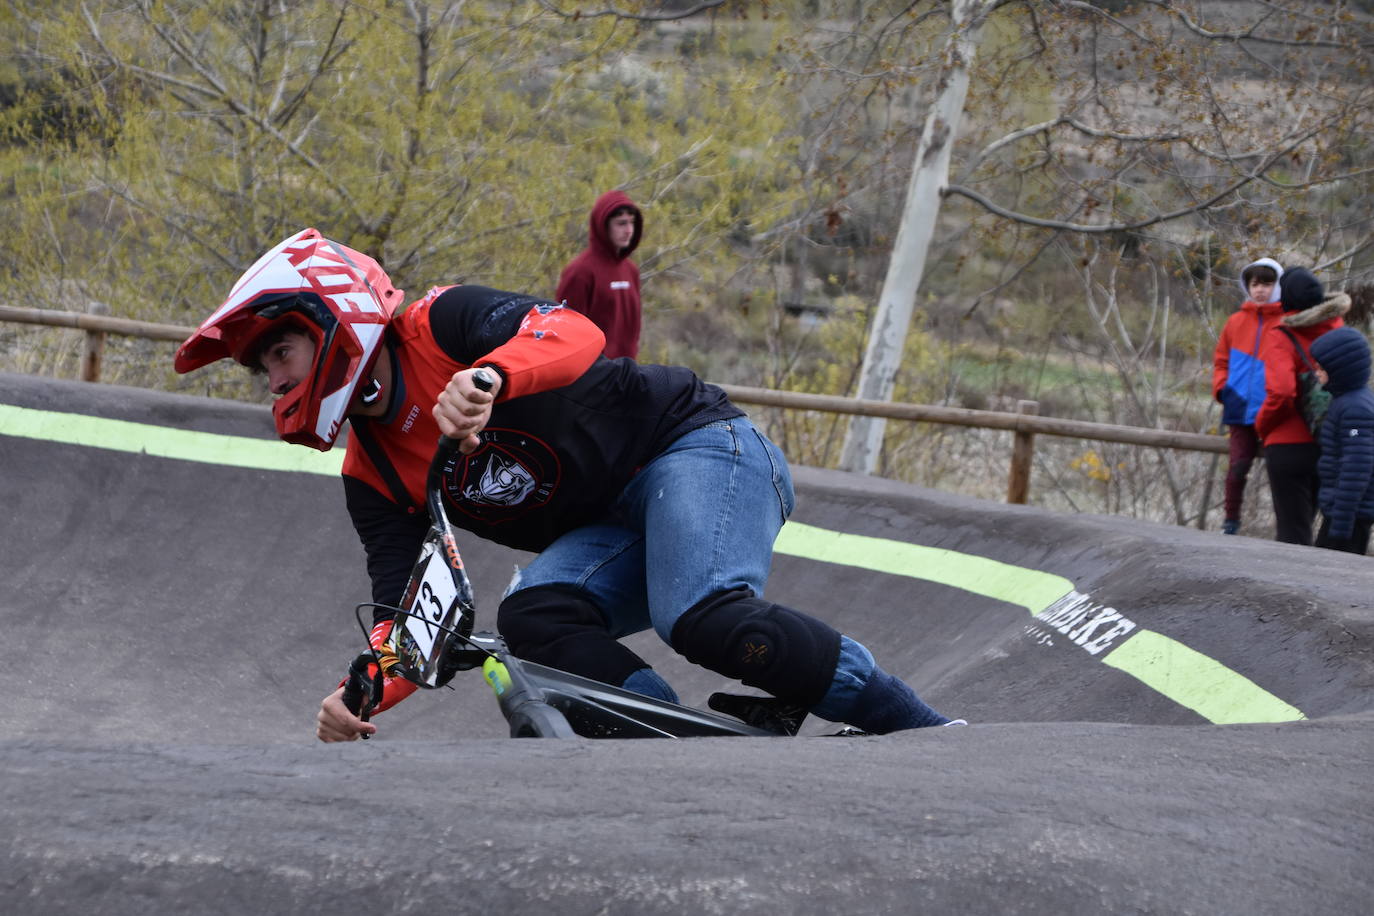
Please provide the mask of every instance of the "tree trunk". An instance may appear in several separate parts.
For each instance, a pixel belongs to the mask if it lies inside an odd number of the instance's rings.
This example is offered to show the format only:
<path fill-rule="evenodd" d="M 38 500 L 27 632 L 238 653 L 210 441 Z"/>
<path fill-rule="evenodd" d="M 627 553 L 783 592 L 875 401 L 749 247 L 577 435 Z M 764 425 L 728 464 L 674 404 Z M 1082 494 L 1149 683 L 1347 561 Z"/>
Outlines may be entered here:
<path fill-rule="evenodd" d="M 987 0 L 953 0 L 951 7 L 951 29 L 936 82 L 937 93 L 927 116 L 916 154 L 902 218 L 869 336 L 856 397 L 877 400 L 891 399 L 927 255 L 937 221 L 943 190 L 947 184 L 952 150 L 959 128 L 970 79 L 970 68 Z M 873 417 L 856 417 L 850 421 L 840 464 L 845 470 L 874 474 L 881 450 L 885 420 Z"/>

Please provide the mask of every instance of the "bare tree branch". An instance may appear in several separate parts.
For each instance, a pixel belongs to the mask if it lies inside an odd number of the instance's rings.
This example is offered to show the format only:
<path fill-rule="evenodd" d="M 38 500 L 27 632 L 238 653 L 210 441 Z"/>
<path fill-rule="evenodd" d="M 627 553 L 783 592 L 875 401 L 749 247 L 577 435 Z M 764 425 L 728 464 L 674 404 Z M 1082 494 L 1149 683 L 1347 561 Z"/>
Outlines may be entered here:
<path fill-rule="evenodd" d="M 233 95 L 217 76 L 204 67 L 198 57 L 184 48 L 178 40 L 158 24 L 149 22 L 171 50 L 194 70 L 209 87 L 199 85 L 162 72 L 150 70 L 122 59 L 105 44 L 99 28 L 84 2 L 81 9 L 92 37 L 105 53 L 109 63 L 150 81 L 181 88 L 197 95 L 223 103 L 234 113 L 249 121 L 282 144 L 290 153 L 308 167 L 344 201 L 358 218 L 365 220 L 367 215 L 360 212 L 355 200 L 347 187 L 334 180 L 331 172 L 294 142 L 284 136 L 270 120 L 257 114 Z"/>
<path fill-rule="evenodd" d="M 1352 258 L 1359 253 L 1374 244 L 1374 235 L 1365 239 L 1355 246 L 1340 254 L 1314 265 L 1312 269 L 1316 271 L 1324 270 L 1341 262 Z"/>
<path fill-rule="evenodd" d="M 1278 161 L 1321 131 L 1322 125 L 1305 131 L 1282 148 L 1271 153 L 1254 169 L 1223 189 L 1196 203 L 1143 220 L 1127 223 L 1091 224 L 1073 223 L 1031 216 L 1003 208 L 972 189 L 959 185 L 950 185 L 945 190 L 945 195 L 958 195 L 974 201 L 988 211 L 1004 218 L 1039 227 L 1091 234 L 1101 234 L 1137 230 L 1209 209 L 1246 186 L 1259 180 Z"/>
<path fill-rule="evenodd" d="M 1307 38 L 1294 39 L 1262 34 L 1257 31 L 1265 22 L 1263 18 L 1247 28 L 1222 32 L 1209 29 L 1194 19 L 1172 0 L 1139 0 L 1144 4 L 1156 7 L 1175 18 L 1198 37 L 1218 41 L 1262 43 L 1275 46 L 1309 48 L 1349 48 L 1349 43 Z M 1084 0 L 1053 0 L 1060 7 L 1079 10 L 1109 22 L 1137 39 L 1146 40 L 1144 35 L 1105 10 Z M 1285 13 L 1291 14 L 1299 11 L 1285 9 Z"/>
<path fill-rule="evenodd" d="M 561 9 L 548 0 L 538 0 L 538 4 L 550 12 L 563 18 L 572 20 L 598 18 L 610 16 L 620 19 L 636 21 L 671 21 L 685 19 L 707 10 L 718 8 L 724 5 L 729 0 L 705 0 L 688 9 L 669 13 L 646 14 L 636 14 L 613 8 L 587 12 L 580 10 L 576 10 L 570 13 Z"/>

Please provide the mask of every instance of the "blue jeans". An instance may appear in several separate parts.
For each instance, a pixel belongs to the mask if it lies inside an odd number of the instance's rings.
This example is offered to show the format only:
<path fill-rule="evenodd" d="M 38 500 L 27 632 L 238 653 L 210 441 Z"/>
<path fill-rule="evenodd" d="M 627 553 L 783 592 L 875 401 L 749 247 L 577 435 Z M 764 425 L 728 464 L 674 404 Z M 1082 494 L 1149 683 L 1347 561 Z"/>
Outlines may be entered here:
<path fill-rule="evenodd" d="M 771 564 L 773 542 L 795 503 L 791 475 L 782 452 L 744 417 L 712 423 L 683 435 L 638 472 L 627 486 L 604 521 L 564 534 L 525 567 L 513 588 L 569 585 L 587 593 L 606 616 L 610 634 L 617 639 L 651 627 L 669 644 L 674 624 L 684 612 L 707 597 L 745 586 L 762 597 Z M 813 712 L 823 718 L 840 719 L 867 684 L 875 666 L 871 654 L 859 644 L 844 637 L 832 686 Z"/>

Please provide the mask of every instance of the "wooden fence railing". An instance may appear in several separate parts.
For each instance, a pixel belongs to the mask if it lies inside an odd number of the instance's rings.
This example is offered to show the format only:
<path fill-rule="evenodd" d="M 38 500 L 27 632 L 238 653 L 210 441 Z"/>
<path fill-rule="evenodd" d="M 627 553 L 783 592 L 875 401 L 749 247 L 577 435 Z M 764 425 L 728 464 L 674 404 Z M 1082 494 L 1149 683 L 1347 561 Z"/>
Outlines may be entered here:
<path fill-rule="evenodd" d="M 1038 402 L 1021 400 L 1015 413 L 929 405 L 886 402 L 730 385 L 720 386 L 734 402 L 753 405 L 1012 431 L 1013 443 L 1007 502 L 1026 503 L 1036 434 L 1171 449 L 1226 454 L 1229 445 L 1222 436 L 1038 416 Z M 99 381 L 105 335 L 114 334 L 181 343 L 194 328 L 116 318 L 103 314 L 103 307 L 95 304 L 87 314 L 0 305 L 0 321 L 67 327 L 85 331 L 86 341 L 82 364 L 82 379 L 93 382 Z"/>

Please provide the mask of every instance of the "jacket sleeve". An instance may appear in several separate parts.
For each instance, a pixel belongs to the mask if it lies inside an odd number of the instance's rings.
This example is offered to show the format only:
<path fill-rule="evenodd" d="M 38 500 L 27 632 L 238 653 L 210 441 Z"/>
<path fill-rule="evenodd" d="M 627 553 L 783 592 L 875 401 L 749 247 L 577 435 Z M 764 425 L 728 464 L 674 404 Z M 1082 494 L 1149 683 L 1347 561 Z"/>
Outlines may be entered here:
<path fill-rule="evenodd" d="M 1292 343 L 1282 331 L 1272 329 L 1267 336 L 1264 355 L 1266 397 L 1255 419 L 1255 429 L 1262 441 L 1275 430 L 1284 420 L 1297 413 L 1297 364 L 1299 358 Z"/>
<path fill-rule="evenodd" d="M 428 527 L 428 517 L 420 513 L 410 514 L 365 483 L 355 478 L 343 476 L 346 504 L 366 554 L 368 572 L 372 582 L 373 602 L 395 606 L 401 599 Z M 403 700 L 416 690 L 415 685 L 399 677 L 385 676 L 382 697 L 374 713 L 380 712 Z M 379 650 L 393 627 L 393 614 L 377 606 L 373 611 L 373 625 L 369 638 L 370 646 Z"/>
<path fill-rule="evenodd" d="M 422 512 L 411 514 L 361 480 L 343 476 L 346 505 L 365 552 L 368 574 L 372 584 L 372 599 L 379 604 L 396 605 L 402 597 L 428 527 L 428 517 Z M 383 610 L 374 608 L 374 624 L 392 616 Z"/>
<path fill-rule="evenodd" d="M 505 378 L 497 401 L 504 401 L 565 386 L 580 378 L 603 351 L 606 341 L 600 329 L 582 314 L 545 300 L 478 287 L 457 286 L 444 293 L 430 308 L 430 324 L 437 343 L 450 357 L 466 365 L 494 365 Z"/>
<path fill-rule="evenodd" d="M 581 377 L 605 349 L 604 333 L 588 318 L 564 306 L 535 307 L 528 314 L 514 337 L 477 360 L 477 364 L 489 363 L 500 369 L 506 380 L 499 396 L 499 400 L 508 400 L 569 385 Z"/>
<path fill-rule="evenodd" d="M 1229 355 L 1231 347 L 1231 333 L 1234 323 L 1233 318 L 1228 318 L 1219 336 L 1213 359 L 1212 398 L 1220 401 L 1220 394 L 1228 379 L 1229 361 Z"/>
<path fill-rule="evenodd" d="M 1334 490 L 1329 516 L 1331 521 L 1329 533 L 1332 538 L 1344 540 L 1352 537 L 1358 511 L 1374 473 L 1374 413 L 1365 404 L 1355 403 L 1334 417 L 1329 414 L 1322 428 L 1324 442 L 1334 447 L 1337 458 L 1334 481 L 1322 481 L 1322 487 L 1332 486 Z"/>
<path fill-rule="evenodd" d="M 374 715 L 390 708 L 414 693 L 418 689 L 416 684 L 398 676 L 391 676 L 388 672 L 394 669 L 387 665 L 394 665 L 395 656 L 381 651 L 394 626 L 392 618 L 376 623 L 369 635 L 369 645 L 382 657 L 384 673 L 381 696 L 377 704 L 370 712 Z M 376 662 L 368 665 L 369 676 L 375 676 Z M 338 685 L 343 686 L 347 678 Z"/>

